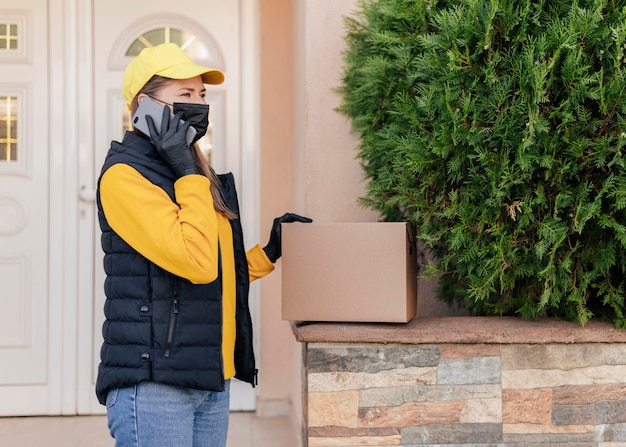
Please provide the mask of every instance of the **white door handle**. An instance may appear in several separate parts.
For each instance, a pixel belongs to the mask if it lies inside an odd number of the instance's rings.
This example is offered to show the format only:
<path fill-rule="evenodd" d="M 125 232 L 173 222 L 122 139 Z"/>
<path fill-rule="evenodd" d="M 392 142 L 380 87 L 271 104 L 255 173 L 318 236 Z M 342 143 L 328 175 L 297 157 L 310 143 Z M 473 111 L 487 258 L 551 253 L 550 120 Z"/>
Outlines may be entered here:
<path fill-rule="evenodd" d="M 80 189 L 79 193 L 79 197 L 81 201 L 88 202 L 95 202 L 96 198 L 96 190 L 83 185 Z"/>

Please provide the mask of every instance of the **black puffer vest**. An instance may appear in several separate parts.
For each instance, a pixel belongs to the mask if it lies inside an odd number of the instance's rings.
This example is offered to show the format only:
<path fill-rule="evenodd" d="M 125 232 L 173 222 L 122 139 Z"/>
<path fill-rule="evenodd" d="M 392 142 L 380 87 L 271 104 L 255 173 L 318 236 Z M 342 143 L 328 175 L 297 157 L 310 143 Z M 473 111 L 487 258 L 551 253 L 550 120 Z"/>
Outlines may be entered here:
<path fill-rule="evenodd" d="M 209 391 L 220 391 L 224 389 L 222 354 L 222 296 L 221 277 L 209 284 L 195 284 L 162 269 L 138 253 L 111 229 L 103 212 L 98 187 L 97 202 L 106 277 L 104 288 L 106 297 L 103 330 L 104 341 L 96 386 L 96 392 L 99 402 L 104 405 L 109 389 L 127 387 L 142 381 L 150 381 Z M 236 378 L 256 385 L 256 373 L 252 339 L 252 326 L 248 304 L 249 274 L 240 219 L 231 220 L 236 270 L 236 329 L 235 358 Z M 148 140 L 128 131 L 122 143 L 113 142 L 105 161 L 101 175 L 110 167 L 118 163 L 129 164 L 154 184 L 162 188 L 175 203 L 174 183 L 176 178 Z M 229 208 L 238 214 L 238 202 L 232 173 L 220 176 L 222 194 Z"/>

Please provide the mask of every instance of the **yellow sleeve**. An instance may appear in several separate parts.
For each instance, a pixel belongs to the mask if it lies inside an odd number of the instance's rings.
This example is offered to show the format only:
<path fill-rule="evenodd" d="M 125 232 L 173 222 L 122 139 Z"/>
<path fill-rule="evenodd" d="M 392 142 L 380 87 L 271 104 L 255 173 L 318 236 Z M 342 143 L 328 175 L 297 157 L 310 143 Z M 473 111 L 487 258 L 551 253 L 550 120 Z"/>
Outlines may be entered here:
<path fill-rule="evenodd" d="M 249 271 L 249 278 L 251 282 L 268 274 L 274 270 L 274 266 L 269 259 L 259 244 L 257 244 L 246 253 Z"/>
<path fill-rule="evenodd" d="M 112 229 L 132 247 L 145 257 L 164 269 L 197 284 L 213 282 L 218 276 L 218 225 L 208 178 L 200 175 L 188 175 L 177 180 L 174 186 L 178 205 L 170 199 L 166 192 L 149 181 L 133 168 L 124 164 L 116 164 L 108 169 L 102 177 L 100 184 L 100 198 L 105 216 Z"/>

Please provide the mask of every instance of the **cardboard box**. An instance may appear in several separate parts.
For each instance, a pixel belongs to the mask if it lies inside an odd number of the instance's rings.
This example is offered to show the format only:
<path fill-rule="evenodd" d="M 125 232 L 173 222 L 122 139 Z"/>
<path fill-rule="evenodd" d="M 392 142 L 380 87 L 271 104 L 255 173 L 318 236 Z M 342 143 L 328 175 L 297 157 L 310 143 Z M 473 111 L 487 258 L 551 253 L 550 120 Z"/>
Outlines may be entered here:
<path fill-rule="evenodd" d="M 368 322 L 407 322 L 415 315 L 417 306 L 417 262 L 415 238 L 410 225 L 406 223 L 314 223 L 294 223 L 282 225 L 282 316 L 283 320 L 304 321 Z"/>

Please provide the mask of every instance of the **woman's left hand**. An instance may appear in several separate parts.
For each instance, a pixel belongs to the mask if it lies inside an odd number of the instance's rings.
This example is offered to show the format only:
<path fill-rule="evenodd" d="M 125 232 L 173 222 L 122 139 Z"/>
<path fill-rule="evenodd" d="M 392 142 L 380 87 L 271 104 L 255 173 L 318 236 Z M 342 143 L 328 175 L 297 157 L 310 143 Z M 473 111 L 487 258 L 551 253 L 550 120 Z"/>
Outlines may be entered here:
<path fill-rule="evenodd" d="M 287 223 L 296 222 L 309 223 L 313 221 L 312 219 L 292 213 L 287 213 L 282 216 L 274 219 L 268 244 L 263 249 L 272 263 L 274 263 L 282 256 L 282 244 L 281 223 Z"/>

